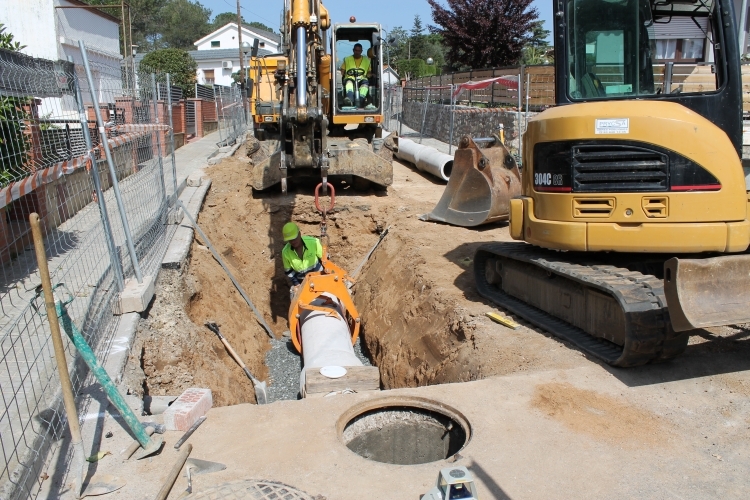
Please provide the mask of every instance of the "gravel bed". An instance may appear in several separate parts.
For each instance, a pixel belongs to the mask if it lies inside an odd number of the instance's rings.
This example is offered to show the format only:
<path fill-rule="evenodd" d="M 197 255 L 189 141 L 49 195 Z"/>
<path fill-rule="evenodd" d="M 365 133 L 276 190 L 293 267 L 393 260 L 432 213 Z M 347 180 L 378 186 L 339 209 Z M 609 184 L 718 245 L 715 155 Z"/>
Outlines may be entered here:
<path fill-rule="evenodd" d="M 269 370 L 270 381 L 267 390 L 269 403 L 281 400 L 294 400 L 299 399 L 299 380 L 302 367 L 302 358 L 297 354 L 291 341 L 287 336 L 279 340 L 270 340 L 271 348 L 266 355 L 266 364 Z M 363 351 L 360 336 L 354 346 L 355 354 L 365 366 L 371 366 L 371 362 Z"/>

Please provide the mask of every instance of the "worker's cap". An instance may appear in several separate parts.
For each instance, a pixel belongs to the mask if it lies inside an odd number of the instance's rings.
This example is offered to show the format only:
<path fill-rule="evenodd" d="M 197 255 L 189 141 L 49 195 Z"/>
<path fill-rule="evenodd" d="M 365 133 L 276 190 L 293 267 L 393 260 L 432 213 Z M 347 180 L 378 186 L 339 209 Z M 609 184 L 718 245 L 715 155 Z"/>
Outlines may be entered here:
<path fill-rule="evenodd" d="M 282 230 L 282 234 L 284 242 L 293 240 L 297 237 L 299 233 L 299 229 L 297 225 L 293 222 L 288 222 L 283 226 Z"/>

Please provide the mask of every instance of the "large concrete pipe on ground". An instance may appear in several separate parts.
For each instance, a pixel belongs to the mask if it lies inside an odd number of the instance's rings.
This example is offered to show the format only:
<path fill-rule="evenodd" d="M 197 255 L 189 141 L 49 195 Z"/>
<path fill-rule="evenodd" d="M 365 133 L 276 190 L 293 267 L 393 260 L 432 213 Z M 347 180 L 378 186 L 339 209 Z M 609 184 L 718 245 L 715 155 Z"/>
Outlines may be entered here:
<path fill-rule="evenodd" d="M 398 138 L 398 146 L 397 151 L 393 154 L 398 158 L 407 161 L 413 164 L 420 170 L 431 174 L 445 181 L 449 180 L 453 166 L 453 162 L 454 158 L 450 155 L 438 151 L 434 148 L 416 143 L 408 139 Z"/>
<path fill-rule="evenodd" d="M 302 310 L 299 320 L 303 348 L 302 353 L 304 365 L 300 375 L 300 395 L 306 397 L 306 372 L 330 366 L 345 367 L 363 366 L 362 362 L 356 357 L 352 344 L 352 336 L 345 318 L 344 308 L 338 298 L 334 294 L 325 293 L 313 301 L 310 305 L 330 310 L 330 313 L 319 310 Z"/>

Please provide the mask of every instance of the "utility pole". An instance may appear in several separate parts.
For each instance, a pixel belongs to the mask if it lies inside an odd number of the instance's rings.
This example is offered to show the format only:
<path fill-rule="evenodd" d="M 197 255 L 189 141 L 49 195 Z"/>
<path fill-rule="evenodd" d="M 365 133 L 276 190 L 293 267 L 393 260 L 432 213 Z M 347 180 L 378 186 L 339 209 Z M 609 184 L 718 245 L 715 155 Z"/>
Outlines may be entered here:
<path fill-rule="evenodd" d="M 242 29 L 240 0 L 237 0 L 237 15 L 238 37 L 238 46 L 240 65 L 240 76 L 241 98 L 243 105 L 243 121 L 247 121 L 247 103 L 245 93 L 246 86 L 242 45 Z"/>

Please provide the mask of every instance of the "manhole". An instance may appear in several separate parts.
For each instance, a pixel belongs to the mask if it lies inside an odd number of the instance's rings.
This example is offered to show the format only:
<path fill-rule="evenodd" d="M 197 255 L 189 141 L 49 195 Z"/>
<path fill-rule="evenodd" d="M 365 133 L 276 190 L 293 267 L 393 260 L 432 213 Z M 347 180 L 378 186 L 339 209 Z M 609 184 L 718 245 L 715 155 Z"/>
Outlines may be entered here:
<path fill-rule="evenodd" d="M 470 438 L 470 427 L 467 421 L 458 411 L 436 401 L 413 397 L 390 397 L 365 402 L 352 408 L 339 419 L 338 426 L 339 435 L 348 448 L 362 457 L 378 462 L 402 465 L 410 465 L 428 463 L 445 459 L 455 454 L 467 444 Z"/>
<path fill-rule="evenodd" d="M 306 493 L 284 484 L 272 481 L 254 480 L 243 480 L 224 484 L 209 488 L 193 494 L 185 498 L 196 500 L 213 500 L 217 499 L 226 500 L 316 500 Z"/>

